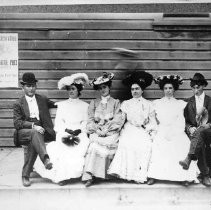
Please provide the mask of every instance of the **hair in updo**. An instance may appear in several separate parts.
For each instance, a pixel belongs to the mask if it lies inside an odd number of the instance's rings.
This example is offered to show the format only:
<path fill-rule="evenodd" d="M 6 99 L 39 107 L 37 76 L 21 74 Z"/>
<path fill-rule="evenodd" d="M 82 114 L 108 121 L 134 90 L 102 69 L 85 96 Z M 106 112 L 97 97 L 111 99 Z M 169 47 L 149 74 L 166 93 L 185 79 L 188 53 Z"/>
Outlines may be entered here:
<path fill-rule="evenodd" d="M 82 84 L 78 84 L 74 83 L 69 86 L 66 86 L 66 90 L 70 90 L 71 85 L 72 86 L 75 86 L 76 87 L 78 92 L 78 96 L 82 95 L 81 94 L 82 89 L 83 91 L 83 85 Z"/>
<path fill-rule="evenodd" d="M 156 79 L 154 80 L 156 84 L 158 84 L 160 89 L 163 90 L 164 90 L 164 86 L 167 84 L 172 84 L 173 87 L 175 91 L 179 89 L 179 87 L 183 82 L 183 78 L 178 75 L 163 75 L 165 76 L 160 76 Z"/>

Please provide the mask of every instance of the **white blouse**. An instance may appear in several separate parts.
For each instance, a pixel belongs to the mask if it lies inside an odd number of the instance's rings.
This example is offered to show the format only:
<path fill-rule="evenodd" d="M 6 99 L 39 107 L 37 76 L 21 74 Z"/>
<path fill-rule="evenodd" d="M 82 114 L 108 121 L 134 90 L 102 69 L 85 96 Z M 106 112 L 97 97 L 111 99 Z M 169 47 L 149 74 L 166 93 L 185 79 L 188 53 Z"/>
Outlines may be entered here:
<path fill-rule="evenodd" d="M 79 99 L 70 99 L 60 102 L 57 103 L 58 105 L 55 121 L 55 125 L 54 129 L 58 135 L 59 133 L 60 135 L 61 136 L 63 132 L 64 133 L 66 128 L 73 130 L 80 129 L 83 131 L 81 132 L 86 132 L 86 127 L 88 116 L 88 103 L 85 102 Z"/>
<path fill-rule="evenodd" d="M 126 118 L 128 122 L 135 126 L 139 127 L 143 126 L 148 130 L 154 130 L 156 127 L 156 123 L 154 111 L 152 103 L 148 100 L 147 100 L 142 97 L 138 98 L 133 98 L 129 100 L 124 101 L 121 106 L 121 108 L 122 112 L 126 114 Z"/>

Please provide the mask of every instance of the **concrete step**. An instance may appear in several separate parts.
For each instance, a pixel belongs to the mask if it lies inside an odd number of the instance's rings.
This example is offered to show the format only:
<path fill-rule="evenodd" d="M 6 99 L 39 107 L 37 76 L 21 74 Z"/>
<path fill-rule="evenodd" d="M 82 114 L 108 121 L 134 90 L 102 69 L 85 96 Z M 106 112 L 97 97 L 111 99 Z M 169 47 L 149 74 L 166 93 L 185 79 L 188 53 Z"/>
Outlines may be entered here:
<path fill-rule="evenodd" d="M 116 209 L 126 210 L 155 209 L 172 209 L 189 210 L 201 209 L 206 210 L 211 209 L 211 188 L 208 188 L 200 184 L 194 184 L 188 187 L 184 187 L 177 183 L 167 182 L 158 182 L 151 186 L 143 184 L 137 184 L 113 181 L 99 182 L 89 188 L 85 188 L 83 184 L 78 180 L 73 181 L 72 183 L 65 186 L 59 186 L 46 179 L 43 179 L 37 176 L 33 176 L 31 187 L 26 188 L 22 186 L 20 174 L 23 162 L 23 153 L 22 149 L 11 151 L 5 151 L 0 160 L 0 210 L 8 210 L 12 209 L 21 210 L 58 210 L 62 209 L 67 210 L 82 210 L 80 209 L 96 210 L 107 209 L 111 210 Z"/>

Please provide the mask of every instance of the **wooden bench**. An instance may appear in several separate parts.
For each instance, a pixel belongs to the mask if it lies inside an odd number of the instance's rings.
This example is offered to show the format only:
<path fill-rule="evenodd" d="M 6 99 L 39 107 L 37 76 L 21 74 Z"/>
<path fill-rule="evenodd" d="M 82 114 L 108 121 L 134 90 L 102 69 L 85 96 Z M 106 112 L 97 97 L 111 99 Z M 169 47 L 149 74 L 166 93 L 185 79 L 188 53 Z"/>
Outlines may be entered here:
<path fill-rule="evenodd" d="M 161 14 L 116 13 L 88 13 L 78 14 L 52 13 L 16 14 L 0 14 L 0 33 L 18 33 L 19 39 L 19 71 L 20 79 L 24 72 L 30 71 L 34 72 L 39 81 L 38 84 L 38 93 L 43 94 L 56 101 L 62 100 L 68 97 L 66 91 L 61 91 L 57 89 L 57 83 L 60 78 L 77 72 L 86 72 L 91 79 L 102 74 L 103 71 L 111 71 L 115 73 L 115 77 L 111 93 L 114 97 L 124 100 L 127 92 L 121 81 L 125 76 L 128 69 L 133 69 L 136 65 L 139 70 L 143 69 L 153 74 L 155 77 L 164 74 L 179 74 L 185 79 L 184 83 L 176 93 L 176 98 L 186 98 L 192 95 L 189 83 L 189 79 L 194 73 L 199 72 L 203 73 L 208 80 L 211 80 L 211 24 L 210 17 L 165 17 Z M 0 93 L 0 146 L 13 146 L 13 134 L 14 130 L 12 117 L 13 115 L 12 105 L 16 99 L 20 97 L 22 93 L 21 88 L 1 88 Z M 116 54 L 111 49 L 114 47 L 121 47 L 134 50 L 139 53 L 138 59 L 125 60 L 122 57 Z M 162 91 L 153 83 L 145 92 L 145 97 L 151 100 L 162 97 Z M 93 98 L 97 97 L 97 93 L 90 87 L 86 87 L 82 94 L 81 98 L 88 102 Z M 114 69 L 119 62 L 125 62 L 128 64 L 123 68 Z M 211 84 L 209 83 L 206 93 L 211 96 Z M 55 110 L 51 110 L 53 119 L 55 116 Z"/>

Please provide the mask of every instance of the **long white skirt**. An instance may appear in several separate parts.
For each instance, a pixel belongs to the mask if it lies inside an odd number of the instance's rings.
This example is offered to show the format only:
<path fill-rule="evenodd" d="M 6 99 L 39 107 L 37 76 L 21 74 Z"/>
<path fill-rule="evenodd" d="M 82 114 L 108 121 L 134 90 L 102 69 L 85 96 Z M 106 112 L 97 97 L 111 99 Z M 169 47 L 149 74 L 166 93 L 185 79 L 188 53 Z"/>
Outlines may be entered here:
<path fill-rule="evenodd" d="M 116 176 L 120 178 L 125 179 L 130 181 L 131 180 L 142 183 L 146 181 L 147 179 L 147 172 L 151 151 L 151 140 L 149 135 L 143 128 L 139 128 L 134 126 L 127 122 L 124 126 L 124 127 L 120 135 L 118 148 L 108 171 L 109 174 L 112 175 Z"/>
<path fill-rule="evenodd" d="M 197 181 L 197 173 L 198 171 L 196 163 L 192 161 L 189 170 L 185 170 L 179 165 L 179 161 L 184 160 L 188 153 L 189 149 L 190 141 L 187 135 L 182 131 L 175 132 L 171 132 L 173 129 L 170 128 L 160 127 L 157 134 L 154 139 L 152 147 L 152 154 L 150 163 L 149 167 L 148 176 L 149 178 L 153 178 L 161 180 L 178 181 Z"/>
<path fill-rule="evenodd" d="M 80 142 L 78 145 L 72 146 L 68 146 L 60 141 L 59 140 L 54 142 L 49 143 L 46 148 L 51 161 L 53 164 L 53 168 L 50 170 L 46 170 L 43 164 L 40 160 L 38 157 L 37 159 L 34 166 L 35 171 L 43 177 L 46 178 L 50 179 L 54 182 L 57 183 L 61 181 L 66 180 L 73 178 L 77 178 L 81 177 L 83 171 L 85 155 L 89 144 L 89 140 L 86 134 L 82 133 L 77 136 L 80 138 Z"/>

